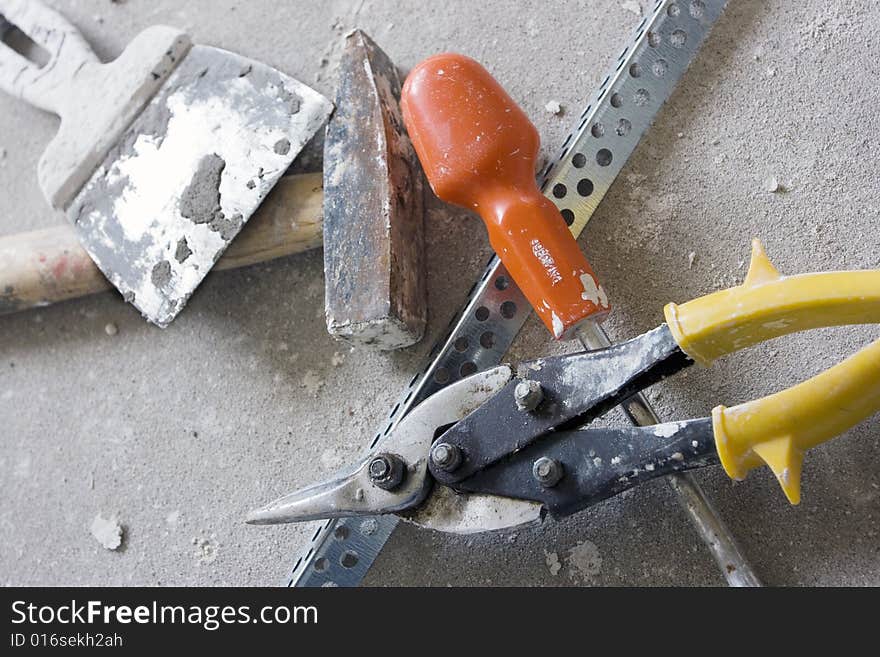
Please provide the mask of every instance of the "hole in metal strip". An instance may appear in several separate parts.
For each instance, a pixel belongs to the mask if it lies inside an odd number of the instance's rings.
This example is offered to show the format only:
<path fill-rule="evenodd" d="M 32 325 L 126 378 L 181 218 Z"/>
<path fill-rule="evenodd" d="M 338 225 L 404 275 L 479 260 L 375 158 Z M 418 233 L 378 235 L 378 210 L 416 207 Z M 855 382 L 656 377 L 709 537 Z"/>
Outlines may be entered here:
<path fill-rule="evenodd" d="M 670 36 L 670 42 L 673 47 L 681 49 L 686 44 L 687 38 L 687 33 L 683 30 L 677 28 Z"/>
<path fill-rule="evenodd" d="M 450 379 L 449 371 L 444 367 L 438 367 L 434 374 L 434 378 L 435 382 L 442 385 L 448 383 Z"/>
<path fill-rule="evenodd" d="M 584 197 L 588 197 L 593 193 L 594 189 L 594 185 L 592 181 L 588 178 L 584 178 L 579 181 L 577 185 L 577 190 L 579 194 Z"/>
<path fill-rule="evenodd" d="M 487 331 L 482 333 L 480 337 L 480 343 L 483 348 L 488 349 L 493 349 L 495 342 L 495 334 L 491 331 Z"/>

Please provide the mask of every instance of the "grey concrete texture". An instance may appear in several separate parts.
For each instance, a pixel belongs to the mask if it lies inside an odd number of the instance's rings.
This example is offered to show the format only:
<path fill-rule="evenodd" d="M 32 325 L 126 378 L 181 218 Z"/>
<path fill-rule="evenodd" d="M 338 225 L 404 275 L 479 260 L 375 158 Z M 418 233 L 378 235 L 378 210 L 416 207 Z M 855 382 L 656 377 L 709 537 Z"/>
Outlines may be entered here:
<path fill-rule="evenodd" d="M 211 274 L 178 319 L 164 331 L 149 325 L 113 293 L 0 319 L 0 581 L 7 584 L 279 585 L 316 526 L 249 527 L 242 522 L 247 509 L 332 473 L 358 456 L 463 299 L 490 252 L 480 221 L 434 200 L 429 206 L 427 230 L 430 321 L 424 342 L 396 354 L 353 350 L 331 339 L 324 328 L 322 258 L 318 251 L 243 270 Z M 619 340 L 662 322 L 662 305 L 739 283 L 745 275 L 751 237 L 759 237 L 782 272 L 880 267 L 880 135 L 879 4 L 852 0 L 733 0 L 708 42 L 605 200 L 580 241 L 616 307 L 606 327 Z M 482 61 L 535 121 L 547 153 L 555 153 L 606 68 L 616 57 L 649 1 L 606 0 L 543 2 L 238 1 L 59 0 L 52 3 L 77 23 L 104 59 L 117 55 L 138 30 L 158 22 L 186 28 L 197 42 L 223 47 L 271 64 L 333 97 L 333 68 L 345 31 L 364 28 L 404 71 L 430 54 L 454 49 Z M 656 481 L 560 522 L 534 529 L 462 538 L 401 526 L 367 577 L 369 585 L 720 585 L 724 581 L 663 481 Z M 716 468 L 697 475 L 766 583 L 781 585 L 879 585 L 880 576 L 880 417 L 807 454 L 801 506 L 791 508 L 766 468 L 735 484 Z M 733 404 L 787 387 L 833 364 L 878 336 L 876 326 L 823 330 L 778 340 L 725 359 L 710 370 L 693 369 L 652 389 L 650 396 L 665 420 L 706 415 L 716 403 Z M 48 226 L 64 220 L 50 212 L 36 183 L 36 162 L 56 126 L 53 118 L 4 96 L 0 107 L 0 235 Z M 516 360 L 573 348 L 558 345 L 532 317 L 509 355 Z M 97 514 L 117 517 L 125 532 L 119 550 L 106 550 L 89 531 Z M 785 191 L 767 192 L 767 178 L 776 178 Z M 544 109 L 549 100 L 562 104 L 561 117 Z"/>

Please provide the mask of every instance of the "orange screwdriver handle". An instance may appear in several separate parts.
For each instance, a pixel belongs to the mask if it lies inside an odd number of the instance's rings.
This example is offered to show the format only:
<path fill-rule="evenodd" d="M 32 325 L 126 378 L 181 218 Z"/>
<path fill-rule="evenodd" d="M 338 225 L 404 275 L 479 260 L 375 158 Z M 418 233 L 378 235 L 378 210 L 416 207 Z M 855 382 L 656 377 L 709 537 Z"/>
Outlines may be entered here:
<path fill-rule="evenodd" d="M 404 122 L 434 193 L 442 200 L 476 211 L 486 224 L 491 245 L 529 302 L 556 338 L 567 338 L 584 319 L 601 320 L 610 310 L 606 295 L 556 206 L 541 193 L 535 182 L 535 165 L 540 142 L 538 132 L 529 119 L 485 69 L 472 59 L 456 54 L 441 54 L 429 58 L 413 68 L 403 87 L 401 103 Z"/>

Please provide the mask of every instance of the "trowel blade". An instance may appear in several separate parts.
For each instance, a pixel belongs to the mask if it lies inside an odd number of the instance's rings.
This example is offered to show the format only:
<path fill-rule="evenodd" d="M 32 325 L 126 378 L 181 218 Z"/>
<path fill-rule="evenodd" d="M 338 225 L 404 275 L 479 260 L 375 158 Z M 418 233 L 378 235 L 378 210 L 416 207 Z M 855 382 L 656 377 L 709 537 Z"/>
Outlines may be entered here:
<path fill-rule="evenodd" d="M 229 244 L 301 150 L 328 117 L 333 105 L 316 91 L 264 64 L 212 47 L 194 46 L 87 182 L 66 211 L 82 243 L 102 272 L 147 319 L 163 328 L 171 322 Z"/>

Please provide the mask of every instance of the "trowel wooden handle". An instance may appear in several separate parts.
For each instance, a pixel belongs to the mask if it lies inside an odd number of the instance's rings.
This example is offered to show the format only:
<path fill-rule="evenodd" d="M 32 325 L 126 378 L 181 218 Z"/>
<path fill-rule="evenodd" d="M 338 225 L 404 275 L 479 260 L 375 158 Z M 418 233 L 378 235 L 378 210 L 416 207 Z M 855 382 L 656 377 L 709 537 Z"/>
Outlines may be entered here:
<path fill-rule="evenodd" d="M 570 336 L 577 325 L 587 318 L 600 319 L 610 310 L 602 288 L 555 205 L 540 192 L 534 178 L 540 136 L 528 118 L 484 68 L 472 59 L 456 54 L 442 54 L 427 59 L 412 70 L 404 85 L 401 103 L 405 124 L 435 195 L 446 201 L 478 212 L 486 224 L 492 246 L 547 327 L 558 338 Z"/>
<path fill-rule="evenodd" d="M 107 290 L 112 287 L 81 246 L 72 228 L 65 224 L 50 229 L 0 237 L 0 315 L 80 297 Z M 319 247 L 322 242 L 322 174 L 316 173 L 283 177 L 216 264 L 214 269 L 229 269 L 257 263 Z"/>

